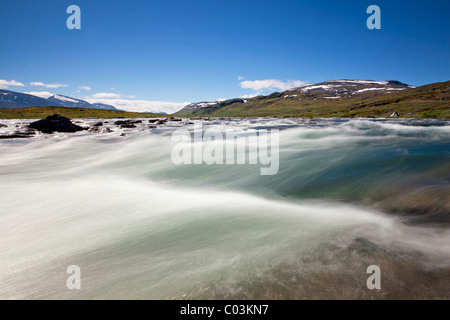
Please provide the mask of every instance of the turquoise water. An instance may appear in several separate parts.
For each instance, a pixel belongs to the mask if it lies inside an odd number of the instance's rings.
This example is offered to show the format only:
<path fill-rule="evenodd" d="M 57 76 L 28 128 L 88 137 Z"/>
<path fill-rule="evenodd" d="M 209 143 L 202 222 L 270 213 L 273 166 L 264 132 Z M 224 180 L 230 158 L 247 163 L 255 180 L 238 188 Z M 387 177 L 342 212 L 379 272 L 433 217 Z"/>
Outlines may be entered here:
<path fill-rule="evenodd" d="M 171 160 L 171 133 L 174 128 L 146 130 L 120 137 L 116 134 L 93 134 L 0 142 L 0 262 L 0 298 L 65 299 L 117 298 L 134 299 L 295 299 L 450 298 L 450 122 L 434 120 L 331 120 L 246 119 L 203 123 L 205 127 L 220 130 L 231 128 L 246 132 L 261 128 L 280 129 L 279 172 L 271 176 L 260 176 L 261 165 L 174 165 Z M 67 290 L 66 284 L 68 265 L 79 265 L 82 273 L 82 290 Z M 366 288 L 367 268 L 377 264 L 381 270 L 381 290 L 372 291 Z"/>

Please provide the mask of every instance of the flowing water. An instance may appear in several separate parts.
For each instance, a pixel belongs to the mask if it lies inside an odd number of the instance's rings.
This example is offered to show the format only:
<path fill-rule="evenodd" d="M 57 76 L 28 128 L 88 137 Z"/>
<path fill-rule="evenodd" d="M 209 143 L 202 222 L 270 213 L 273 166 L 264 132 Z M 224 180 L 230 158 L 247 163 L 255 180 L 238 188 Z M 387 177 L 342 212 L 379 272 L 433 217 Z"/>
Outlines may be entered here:
<path fill-rule="evenodd" d="M 228 121 L 215 120 L 205 123 L 205 127 L 221 130 L 233 128 L 247 132 L 262 128 L 279 129 L 279 172 L 270 176 L 260 175 L 261 165 L 174 165 L 171 160 L 171 133 L 177 124 L 158 129 L 143 129 L 120 136 L 117 131 L 104 134 L 64 134 L 0 142 L 0 298 L 7 299 L 302 299 L 360 299 L 450 298 L 450 121 L 397 119 L 367 120 L 236 119 Z M 381 269 L 381 290 L 368 290 L 366 268 L 375 264 Z M 81 290 L 67 290 L 68 265 L 81 267 Z"/>

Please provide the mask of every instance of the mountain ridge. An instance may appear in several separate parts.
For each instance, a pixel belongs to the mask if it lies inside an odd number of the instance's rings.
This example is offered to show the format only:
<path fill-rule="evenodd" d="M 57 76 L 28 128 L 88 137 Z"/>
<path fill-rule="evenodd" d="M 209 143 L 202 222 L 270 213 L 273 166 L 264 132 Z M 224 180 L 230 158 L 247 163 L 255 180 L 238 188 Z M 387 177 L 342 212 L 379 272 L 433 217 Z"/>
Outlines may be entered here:
<path fill-rule="evenodd" d="M 388 117 L 396 110 L 401 116 L 416 117 L 439 117 L 450 118 L 450 81 L 430 84 L 416 88 L 396 80 L 381 81 L 367 80 L 354 80 L 342 79 L 340 80 L 331 80 L 316 84 L 310 84 L 280 92 L 275 92 L 271 94 L 249 98 L 237 98 L 214 102 L 203 102 L 195 107 L 195 103 L 178 111 L 176 115 L 198 117 L 204 116 L 251 117 L 274 116 L 315 117 L 355 117 L 359 116 Z"/>
<path fill-rule="evenodd" d="M 117 110 L 115 107 L 110 105 L 97 103 L 92 104 L 83 100 L 58 94 L 53 95 L 47 99 L 36 96 L 30 94 L 0 89 L 0 109 L 13 109 L 17 108 L 40 107 L 52 106 L 59 107 L 81 108 L 90 109 Z"/>

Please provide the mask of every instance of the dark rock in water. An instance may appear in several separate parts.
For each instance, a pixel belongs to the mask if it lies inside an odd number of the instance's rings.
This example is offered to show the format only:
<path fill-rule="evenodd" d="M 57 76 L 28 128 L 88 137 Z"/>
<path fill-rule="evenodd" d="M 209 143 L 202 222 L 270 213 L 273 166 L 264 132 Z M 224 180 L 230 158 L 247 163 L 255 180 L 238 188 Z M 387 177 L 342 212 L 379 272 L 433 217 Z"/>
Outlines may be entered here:
<path fill-rule="evenodd" d="M 113 124 L 120 126 L 122 127 L 120 128 L 136 128 L 135 124 L 138 123 L 142 123 L 142 121 L 140 120 L 123 120 L 125 121 L 119 120 L 121 121 L 117 121 Z"/>
<path fill-rule="evenodd" d="M 63 132 L 75 132 L 84 130 L 85 129 L 77 125 L 73 124 L 69 118 L 62 116 L 58 114 L 51 115 L 44 119 L 39 120 L 30 124 L 29 127 L 30 128 L 38 130 L 44 133 Z"/>
<path fill-rule="evenodd" d="M 23 138 L 27 138 L 30 136 L 28 135 L 16 134 L 12 134 L 10 135 L 0 135 L 0 139 L 6 139 Z"/>
<path fill-rule="evenodd" d="M 22 137 L 26 137 L 31 136 L 36 134 L 35 130 L 31 129 L 26 129 L 22 131 L 18 131 L 14 132 L 14 136 L 15 135 Z"/>
<path fill-rule="evenodd" d="M 136 126 L 129 126 L 135 124 L 142 123 L 142 120 L 123 120 L 125 121 L 119 120 L 121 121 L 117 121 L 113 124 L 118 125 L 119 125 L 127 127 L 133 128 Z"/>
<path fill-rule="evenodd" d="M 121 125 L 121 128 L 136 128 L 136 126 L 132 123 L 125 123 Z"/>
<path fill-rule="evenodd" d="M 155 123 L 159 121 L 159 119 L 151 119 L 147 121 L 150 123 Z"/>
<path fill-rule="evenodd" d="M 99 122 L 93 125 L 95 127 L 103 126 L 103 123 L 101 122 Z"/>
<path fill-rule="evenodd" d="M 6 127 L 8 126 L 0 123 L 0 128 L 5 127 Z"/>
<path fill-rule="evenodd" d="M 35 134 L 35 131 L 30 129 L 28 129 L 24 131 L 17 131 L 12 134 L 6 135 L 0 135 L 0 139 L 5 139 L 22 138 L 27 138 Z"/>

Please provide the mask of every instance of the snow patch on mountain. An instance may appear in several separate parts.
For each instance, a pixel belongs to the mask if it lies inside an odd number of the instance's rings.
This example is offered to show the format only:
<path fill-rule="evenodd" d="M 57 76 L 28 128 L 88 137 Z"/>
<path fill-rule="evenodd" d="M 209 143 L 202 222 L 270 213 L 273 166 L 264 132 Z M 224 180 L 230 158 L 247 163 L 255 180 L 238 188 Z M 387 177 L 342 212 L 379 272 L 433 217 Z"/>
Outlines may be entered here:
<path fill-rule="evenodd" d="M 218 103 L 217 101 L 215 102 L 207 102 L 203 101 L 201 102 L 188 104 L 188 105 L 183 108 L 186 110 L 201 108 L 204 108 Z"/>
<path fill-rule="evenodd" d="M 375 84 L 384 85 L 388 84 L 388 81 L 382 81 L 364 80 L 332 80 L 331 82 L 349 83 L 362 84 Z"/>
<path fill-rule="evenodd" d="M 410 86 L 405 84 L 398 81 L 384 81 L 362 80 L 332 80 L 317 84 L 307 85 L 293 89 L 292 91 L 295 91 L 303 93 L 312 93 L 316 94 L 325 93 L 332 93 L 342 95 L 356 94 L 373 91 L 386 91 L 386 93 L 392 90 L 403 90 L 411 88 L 414 88 L 414 86 Z"/>
<path fill-rule="evenodd" d="M 51 96 L 55 99 L 63 101 L 71 102 L 76 103 L 81 103 L 79 102 L 81 101 L 77 100 L 67 97 L 60 95 L 53 95 L 55 96 Z"/>

